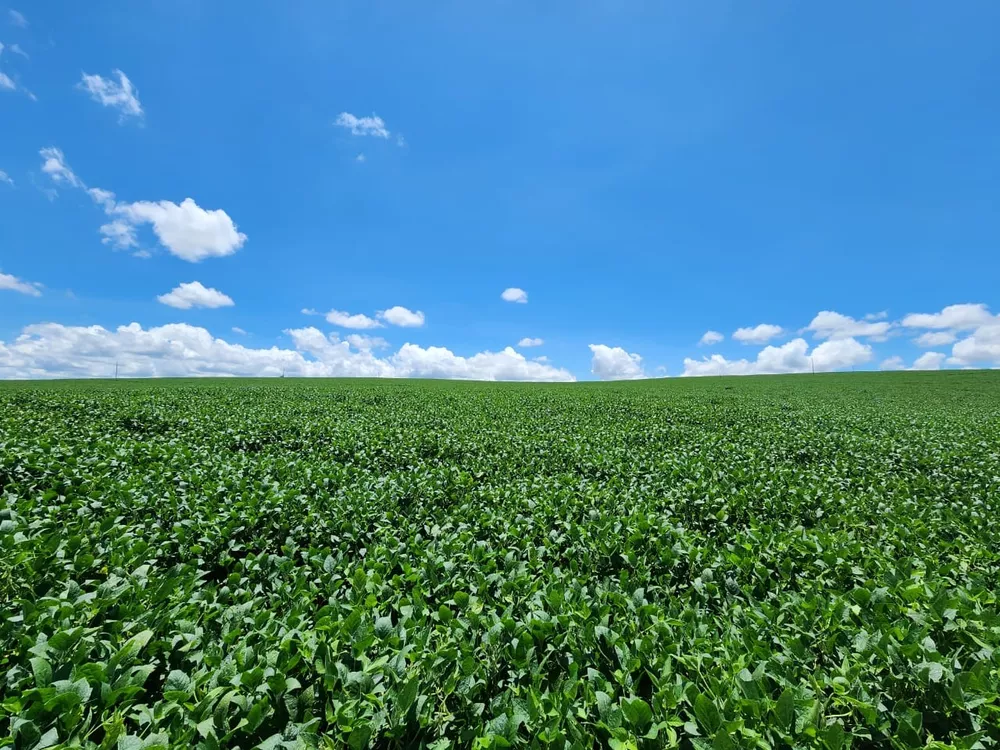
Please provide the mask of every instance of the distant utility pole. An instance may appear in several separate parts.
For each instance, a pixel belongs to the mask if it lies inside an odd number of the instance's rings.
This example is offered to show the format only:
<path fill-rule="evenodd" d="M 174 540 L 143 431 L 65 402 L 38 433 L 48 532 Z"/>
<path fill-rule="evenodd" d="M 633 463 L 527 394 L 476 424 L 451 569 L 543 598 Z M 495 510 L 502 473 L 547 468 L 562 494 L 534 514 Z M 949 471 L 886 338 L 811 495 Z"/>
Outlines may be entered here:
<path fill-rule="evenodd" d="M 115 374 L 114 378 L 117 382 L 118 378 L 119 364 L 116 360 L 115 367 Z"/>
<path fill-rule="evenodd" d="M 814 361 L 812 357 L 810 357 L 810 362 L 813 376 L 815 373 L 815 368 Z"/>

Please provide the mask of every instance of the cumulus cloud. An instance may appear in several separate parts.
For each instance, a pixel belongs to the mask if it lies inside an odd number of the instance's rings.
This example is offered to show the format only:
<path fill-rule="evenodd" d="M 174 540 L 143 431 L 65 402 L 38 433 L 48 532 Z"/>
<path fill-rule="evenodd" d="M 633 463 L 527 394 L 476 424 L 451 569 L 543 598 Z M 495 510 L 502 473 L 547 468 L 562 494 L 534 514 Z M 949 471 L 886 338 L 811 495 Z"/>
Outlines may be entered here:
<path fill-rule="evenodd" d="M 768 346 L 761 350 L 753 361 L 747 359 L 729 360 L 718 354 L 699 360 L 688 358 L 684 360 L 684 376 L 775 374 L 786 373 L 824 372 L 837 370 L 869 362 L 873 355 L 872 347 L 851 338 L 826 341 L 809 351 L 808 344 L 803 338 L 797 338 L 780 346 Z"/>
<path fill-rule="evenodd" d="M 185 324 L 171 324 L 145 329 L 136 322 L 111 331 L 99 326 L 64 326 L 55 322 L 26 326 L 18 337 L 10 343 L 0 342 L 0 376 L 21 378 L 48 377 L 110 377 L 117 361 L 122 375 L 133 377 L 166 376 L 310 376 L 333 377 L 419 377 L 494 380 L 570 381 L 574 379 L 568 371 L 528 360 L 509 346 L 501 352 L 483 352 L 464 358 L 443 347 L 422 347 L 407 343 L 391 356 L 382 358 L 313 328 L 286 330 L 295 349 L 245 347 L 212 336 L 206 329 Z"/>
<path fill-rule="evenodd" d="M 708 330 L 703 335 L 698 342 L 699 346 L 709 346 L 714 345 L 723 341 L 725 337 L 722 333 L 712 330 Z"/>
<path fill-rule="evenodd" d="M 948 363 L 967 366 L 978 365 L 1000 365 L 1000 320 L 993 318 L 987 323 L 978 327 L 972 334 L 958 341 L 952 348 L 952 356 Z"/>
<path fill-rule="evenodd" d="M 199 280 L 181 284 L 168 293 L 158 296 L 157 300 L 163 304 L 179 309 L 204 308 L 216 308 L 232 306 L 236 303 L 227 295 L 214 288 L 206 288 Z"/>
<path fill-rule="evenodd" d="M 401 306 L 395 306 L 378 313 L 378 317 L 395 326 L 404 327 L 420 327 L 424 325 L 425 321 L 425 314 L 421 311 L 413 311 Z"/>
<path fill-rule="evenodd" d="M 946 359 L 946 355 L 942 353 L 930 351 L 923 354 L 916 359 L 910 369 L 917 370 L 939 370 Z"/>
<path fill-rule="evenodd" d="M 905 364 L 901 356 L 892 356 L 887 358 L 880 363 L 880 370 L 887 371 L 901 370 L 905 369 Z"/>
<path fill-rule="evenodd" d="M 389 139 L 390 133 L 385 124 L 384 120 L 376 115 L 358 117 L 348 112 L 341 112 L 334 123 L 339 126 L 350 130 L 352 135 L 361 136 L 371 136 Z"/>
<path fill-rule="evenodd" d="M 369 351 L 375 349 L 383 349 L 388 347 L 389 343 L 384 338 L 362 334 L 350 334 L 344 338 L 353 347 L 361 351 Z"/>
<path fill-rule="evenodd" d="M 32 296 L 39 297 L 43 293 L 41 292 L 42 284 L 35 282 L 27 282 L 13 275 L 7 274 L 0 272 L 0 290 L 6 290 L 13 291 Z"/>
<path fill-rule="evenodd" d="M 765 343 L 771 339 L 781 335 L 784 331 L 780 326 L 768 324 L 760 324 L 754 327 L 745 327 L 737 329 L 732 335 L 733 339 L 746 344 L 760 344 Z"/>
<path fill-rule="evenodd" d="M 913 313 L 906 315 L 902 321 L 902 325 L 906 327 L 936 329 L 949 329 L 955 331 L 971 330 L 994 319 L 985 304 L 979 303 L 966 303 L 947 306 L 938 313 Z"/>
<path fill-rule="evenodd" d="M 519 288 L 507 288 L 502 292 L 501 297 L 504 301 L 515 303 L 527 303 L 528 299 L 527 292 Z"/>
<path fill-rule="evenodd" d="M 326 320 L 333 325 L 340 327 L 352 329 L 364 329 L 379 328 L 383 326 L 379 321 L 362 314 L 353 314 L 335 309 L 331 309 L 325 316 Z M 307 314 L 312 314 L 314 313 L 303 310 Z"/>
<path fill-rule="evenodd" d="M 151 223 L 153 231 L 162 245 L 175 256 L 190 262 L 197 262 L 212 257 L 223 257 L 234 253 L 243 246 L 247 238 L 245 234 L 239 231 L 229 215 L 222 209 L 206 210 L 197 205 L 193 199 L 187 198 L 179 204 L 164 200 L 156 202 L 142 201 L 131 203 L 119 203 L 109 210 L 110 214 L 119 218 L 120 224 L 112 223 L 101 228 L 106 237 L 114 236 L 117 241 L 128 241 L 131 246 L 135 244 L 134 227 Z M 132 235 L 118 233 L 118 226 L 124 226 L 132 230 Z M 115 227 L 115 234 L 110 236 L 106 230 L 108 226 Z"/>
<path fill-rule="evenodd" d="M 11 23 L 17 27 L 24 28 L 28 26 L 28 22 L 25 16 L 15 9 L 8 9 L 8 17 Z"/>
<path fill-rule="evenodd" d="M 869 313 L 864 316 L 865 321 L 877 321 L 886 319 L 888 316 L 888 312 L 885 310 L 874 313 Z"/>
<path fill-rule="evenodd" d="M 859 321 L 834 311 L 820 311 L 813 319 L 806 329 L 813 332 L 816 339 L 839 339 L 857 337 L 871 337 L 877 340 L 884 340 L 891 327 L 891 323 L 884 321 Z"/>
<path fill-rule="evenodd" d="M 540 346 L 544 344 L 544 340 L 540 338 L 525 337 L 521 339 L 518 343 L 518 347 L 533 347 Z"/>
<path fill-rule="evenodd" d="M 0 170 L 0 182 L 8 184 L 12 186 L 14 185 L 14 182 L 4 170 Z"/>
<path fill-rule="evenodd" d="M 119 121 L 123 121 L 129 117 L 142 118 L 144 113 L 138 98 L 137 91 L 126 75 L 120 70 L 115 69 L 112 74 L 118 78 L 117 82 L 110 78 L 82 73 L 81 81 L 77 84 L 80 89 L 88 92 L 93 100 L 107 107 L 111 107 L 118 110 L 120 114 Z"/>
<path fill-rule="evenodd" d="M 922 347 L 926 348 L 945 345 L 953 343 L 956 339 L 956 334 L 951 331 L 930 331 L 922 334 L 914 339 L 914 343 Z"/>
<path fill-rule="evenodd" d="M 602 344 L 590 344 L 589 347 L 592 353 L 591 372 L 601 380 L 619 380 L 644 378 L 645 374 L 642 367 L 642 359 L 640 355 L 633 353 L 629 353 L 621 347 L 612 347 Z"/>
<path fill-rule="evenodd" d="M 4 73 L 0 71 L 0 89 L 8 90 L 11 91 L 16 90 L 17 87 L 15 82 L 8 76 Z"/>
<path fill-rule="evenodd" d="M 42 169 L 55 183 L 85 190 L 94 202 L 102 208 L 111 220 L 100 227 L 104 243 L 119 249 L 138 248 L 137 229 L 148 223 L 159 241 L 171 254 L 190 262 L 199 262 L 207 258 L 231 255 L 241 248 L 247 239 L 223 209 L 208 210 L 201 208 L 193 199 L 187 198 L 178 204 L 166 200 L 156 201 L 117 202 L 114 192 L 100 188 L 90 188 L 72 171 L 59 148 L 48 147 L 39 150 L 43 160 Z"/>

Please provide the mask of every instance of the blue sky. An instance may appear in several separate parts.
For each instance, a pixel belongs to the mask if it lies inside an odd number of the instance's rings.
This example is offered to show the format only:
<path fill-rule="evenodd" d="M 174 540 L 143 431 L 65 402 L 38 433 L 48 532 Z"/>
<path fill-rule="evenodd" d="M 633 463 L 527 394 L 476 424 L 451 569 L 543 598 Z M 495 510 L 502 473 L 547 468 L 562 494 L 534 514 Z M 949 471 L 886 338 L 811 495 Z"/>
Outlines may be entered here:
<path fill-rule="evenodd" d="M 1000 320 L 991 312 L 1000 265 L 996 175 L 1000 172 L 999 5 L 990 2 L 762 3 L 257 3 L 179 1 L 70 3 L 35 0 L 0 8 L 0 119 L 0 377 L 104 375 L 116 360 L 127 374 L 364 374 L 521 379 L 577 379 L 829 369 L 1000 366 Z M 525 290 L 526 303 L 501 299 L 508 288 Z M 698 344 L 707 330 L 722 333 L 722 341 Z"/>

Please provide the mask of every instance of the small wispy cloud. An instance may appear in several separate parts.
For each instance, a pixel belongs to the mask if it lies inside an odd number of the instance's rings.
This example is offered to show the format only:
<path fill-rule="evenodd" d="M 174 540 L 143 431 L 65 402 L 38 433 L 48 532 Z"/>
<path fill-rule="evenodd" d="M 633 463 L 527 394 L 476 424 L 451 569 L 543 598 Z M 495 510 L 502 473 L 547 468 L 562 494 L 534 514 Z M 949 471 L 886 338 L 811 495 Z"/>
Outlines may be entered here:
<path fill-rule="evenodd" d="M 5 183 L 13 186 L 14 182 L 12 178 L 4 171 L 0 169 L 0 183 Z"/>
<path fill-rule="evenodd" d="M 14 9 L 9 9 L 8 14 L 9 21 L 14 25 L 21 28 L 25 28 L 29 25 L 25 15 Z"/>
<path fill-rule="evenodd" d="M 38 297 L 42 295 L 42 284 L 35 282 L 31 282 L 25 281 L 13 275 L 0 272 L 0 290 L 6 290 L 13 291 L 32 296 Z"/>
<path fill-rule="evenodd" d="M 703 335 L 699 341 L 699 346 L 710 346 L 719 343 L 724 340 L 725 336 L 721 333 L 713 330 L 708 330 Z"/>
<path fill-rule="evenodd" d="M 387 139 L 391 135 L 383 119 L 376 115 L 358 117 L 348 112 L 341 112 L 334 123 L 351 131 L 352 135 L 361 136 L 373 136 Z"/>
<path fill-rule="evenodd" d="M 124 121 L 128 117 L 143 118 L 144 112 L 138 98 L 138 92 L 128 77 L 120 70 L 115 69 L 112 73 L 118 77 L 117 82 L 109 78 L 105 78 L 99 75 L 91 75 L 84 72 L 78 86 L 82 90 L 88 92 L 93 100 L 105 106 L 117 109 L 120 113 L 120 121 Z"/>
<path fill-rule="evenodd" d="M 526 304 L 528 301 L 528 295 L 525 290 L 518 288 L 507 288 L 502 292 L 501 297 L 503 300 L 508 302 Z"/>

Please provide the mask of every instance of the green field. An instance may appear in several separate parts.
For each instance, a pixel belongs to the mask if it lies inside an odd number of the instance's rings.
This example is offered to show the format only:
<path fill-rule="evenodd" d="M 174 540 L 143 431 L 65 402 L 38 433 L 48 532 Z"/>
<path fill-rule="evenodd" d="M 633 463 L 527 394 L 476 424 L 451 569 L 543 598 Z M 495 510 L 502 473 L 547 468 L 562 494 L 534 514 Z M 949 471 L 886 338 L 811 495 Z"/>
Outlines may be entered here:
<path fill-rule="evenodd" d="M 1000 371 L 718 378 L 605 384 L 535 385 L 402 381 L 234 380 L 4 383 L 0 392 L 0 746 L 167 747 L 758 747 L 1000 747 Z"/>

